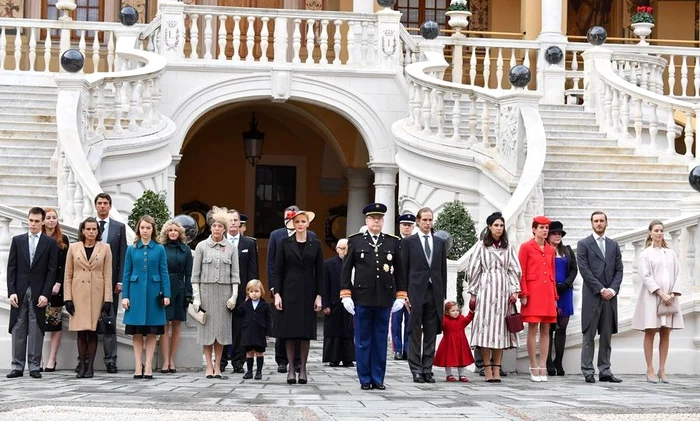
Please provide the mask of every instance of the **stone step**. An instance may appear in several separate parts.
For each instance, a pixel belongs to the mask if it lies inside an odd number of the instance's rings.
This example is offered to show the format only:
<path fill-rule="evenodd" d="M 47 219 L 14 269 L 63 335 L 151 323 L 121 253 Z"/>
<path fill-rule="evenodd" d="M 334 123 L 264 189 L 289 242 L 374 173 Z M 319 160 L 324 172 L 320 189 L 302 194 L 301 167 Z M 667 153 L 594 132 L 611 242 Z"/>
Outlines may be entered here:
<path fill-rule="evenodd" d="M 546 135 L 548 140 L 551 139 L 571 139 L 594 140 L 607 140 L 607 136 L 605 133 L 595 132 L 568 131 L 557 131 L 545 130 Z"/>
<path fill-rule="evenodd" d="M 37 138 L 33 139 L 27 138 L 0 138 L 0 145 L 10 147 L 14 146 L 21 147 L 27 149 L 35 147 L 51 147 L 55 148 L 57 144 L 57 139 L 55 138 L 52 139 L 48 138 Z"/>
<path fill-rule="evenodd" d="M 55 176 L 50 176 L 47 171 L 47 174 L 23 173 L 0 173 L 0 180 L 2 183 L 15 184 L 48 185 L 53 185 L 55 188 L 57 180 Z"/>
<path fill-rule="evenodd" d="M 651 221 L 655 219 L 660 219 L 656 216 L 624 216 L 620 213 L 614 214 L 603 209 L 607 216 L 609 225 L 614 227 L 623 231 L 631 230 L 641 228 L 646 228 Z M 563 224 L 568 234 L 569 229 L 579 231 L 591 230 L 590 219 L 590 214 L 585 217 L 586 218 L 564 216 L 556 219 L 563 223 Z"/>
<path fill-rule="evenodd" d="M 57 129 L 55 123 L 52 130 L 34 130 L 28 129 L 16 130 L 0 128 L 0 143 L 4 143 L 3 140 L 6 139 L 19 139 L 17 138 L 26 139 L 51 139 L 55 140 L 57 137 L 56 133 Z"/>
<path fill-rule="evenodd" d="M 21 192 L 16 194 L 8 194 L 3 191 L 0 191 L 0 203 L 7 206 L 19 209 L 27 210 L 33 206 L 46 207 L 56 207 L 58 200 L 56 193 L 52 194 L 44 194 L 40 195 L 34 194 L 26 194 Z"/>
<path fill-rule="evenodd" d="M 635 162 L 623 161 L 615 162 L 613 167 L 609 163 L 601 166 L 601 162 L 593 161 L 559 160 L 547 159 L 544 166 L 544 170 L 579 170 L 583 172 L 594 170 L 608 171 L 612 168 L 621 171 L 641 172 L 678 173 L 688 174 L 687 166 L 682 164 L 647 162 Z"/>
<path fill-rule="evenodd" d="M 42 157 L 46 157 L 50 158 L 54 154 L 55 146 L 15 145 L 7 145 L 3 142 L 0 142 L 0 160 L 7 156 L 21 156 Z"/>
<path fill-rule="evenodd" d="M 51 108 L 52 106 L 55 110 L 56 104 L 56 100 L 52 99 L 38 98 L 31 95 L 27 95 L 14 97 L 7 97 L 0 95 L 2 99 L 3 106 L 19 106 L 24 108 L 29 107 Z"/>
<path fill-rule="evenodd" d="M 19 86 L 9 90 L 9 87 L 0 87 L 0 98 L 4 100 L 13 100 L 17 99 L 19 100 L 28 99 L 41 100 L 54 103 L 56 102 L 58 93 L 57 89 L 53 89 L 52 91 L 45 90 L 39 91 L 32 91 L 34 90 L 27 91 L 25 86 L 18 90 Z"/>
<path fill-rule="evenodd" d="M 0 163 L 0 174 L 26 174 L 45 175 L 49 175 L 50 171 L 50 159 L 47 158 L 43 161 L 33 161 L 27 164 L 20 164 L 14 161 L 8 161 L 3 159 Z"/>
<path fill-rule="evenodd" d="M 556 120 L 564 118 L 584 118 L 588 121 L 596 122 L 595 115 L 593 112 L 588 112 L 573 110 L 554 111 L 542 110 L 540 107 L 540 115 L 543 121 L 543 122 L 547 122 Z"/>
<path fill-rule="evenodd" d="M 547 135 L 547 146 L 575 146 L 596 147 L 600 146 L 609 147 L 617 147 L 617 140 L 601 139 L 595 139 L 589 138 L 583 133 L 580 138 L 554 138 Z"/>
<path fill-rule="evenodd" d="M 3 101 L 0 104 L 0 113 L 16 113 L 21 112 L 33 115 L 55 115 L 56 111 L 56 104 L 43 104 L 35 105 L 37 104 L 26 105 L 23 103 L 10 104 Z"/>
<path fill-rule="evenodd" d="M 619 187 L 617 183 L 611 187 L 612 183 L 608 182 L 596 187 L 592 187 L 588 184 L 576 186 L 546 186 L 544 190 L 545 196 L 560 199 L 603 198 L 637 198 L 637 203 L 644 203 L 654 200 L 654 201 L 680 198 L 696 194 L 686 183 L 686 188 L 671 187 L 667 188 L 663 187 L 659 188 L 625 188 Z M 574 200 L 574 203 L 566 202 L 573 206 L 582 206 L 589 202 L 576 203 Z M 545 205 L 549 202 L 545 201 Z"/>
<path fill-rule="evenodd" d="M 25 131 L 29 130 L 55 134 L 57 131 L 57 126 L 55 122 L 29 121 L 24 121 L 0 119 L 0 126 L 3 132 Z"/>
<path fill-rule="evenodd" d="M 552 145 L 548 145 L 546 162 L 587 162 L 611 164 L 620 164 L 624 163 L 635 164 L 651 164 L 657 162 L 657 158 L 650 156 L 642 156 L 611 153 L 589 153 L 579 150 L 569 151 L 574 148 L 570 146 Z"/>
<path fill-rule="evenodd" d="M 606 146 L 595 146 L 595 147 L 579 145 L 548 145 L 547 150 L 548 154 L 551 152 L 565 152 L 571 154 L 586 154 L 593 157 L 597 155 L 625 155 L 635 157 L 634 152 L 634 147 Z"/>
<path fill-rule="evenodd" d="M 4 182 L 4 179 L 0 184 L 0 191 L 5 195 L 16 195 L 20 194 L 34 196 L 32 195 L 45 196 L 57 196 L 57 189 L 55 179 L 53 184 L 46 184 L 16 183 Z"/>
<path fill-rule="evenodd" d="M 686 171 L 679 171 L 675 169 L 669 172 L 653 171 L 631 171 L 600 169 L 583 169 L 575 168 L 571 169 L 549 168 L 545 167 L 543 171 L 545 178 L 545 185 L 548 186 L 551 180 L 569 180 L 586 178 L 595 179 L 602 179 L 614 181 L 620 180 L 653 181 L 680 181 L 684 183 L 688 182 L 688 176 Z"/>
<path fill-rule="evenodd" d="M 5 121 L 19 122 L 36 123 L 49 123 L 56 124 L 56 120 L 55 111 L 50 114 L 32 114 L 21 112 L 17 112 L 13 113 L 9 112 L 6 113 L 0 112 L 0 120 Z"/>
<path fill-rule="evenodd" d="M 604 178 L 592 178 L 588 177 L 578 178 L 571 177 L 561 178 L 546 178 L 546 189 L 560 187 L 566 188 L 569 187 L 584 186 L 588 189 L 593 188 L 608 188 L 619 191 L 621 190 L 626 191 L 630 189 L 644 190 L 649 189 L 655 190 L 656 189 L 682 190 L 687 187 L 689 194 L 692 190 L 688 184 L 688 180 L 683 178 L 662 180 L 657 179 L 649 180 L 619 179 L 616 173 L 612 172 Z"/>
<path fill-rule="evenodd" d="M 0 155 L 0 162 L 10 164 L 17 166 L 24 165 L 49 165 L 50 163 L 51 155 L 45 156 L 21 155 Z"/>
<path fill-rule="evenodd" d="M 580 105 L 558 104 L 559 105 L 551 104 L 541 104 L 539 106 L 540 110 L 553 111 L 560 111 L 573 110 L 584 111 L 584 106 Z"/>
<path fill-rule="evenodd" d="M 621 206 L 615 203 L 594 205 L 590 204 L 575 207 L 570 205 L 559 204 L 558 199 L 554 199 L 544 206 L 545 214 L 551 219 L 557 220 L 566 217 L 581 217 L 581 215 L 586 215 L 590 216 L 594 211 L 601 210 L 611 215 L 622 215 L 626 213 L 641 217 L 647 217 L 661 219 L 666 219 L 678 216 L 679 210 L 675 207 L 669 207 L 665 202 L 655 203 L 650 203 L 649 206 L 641 206 L 639 202 L 635 203 L 631 202 L 629 206 Z"/>

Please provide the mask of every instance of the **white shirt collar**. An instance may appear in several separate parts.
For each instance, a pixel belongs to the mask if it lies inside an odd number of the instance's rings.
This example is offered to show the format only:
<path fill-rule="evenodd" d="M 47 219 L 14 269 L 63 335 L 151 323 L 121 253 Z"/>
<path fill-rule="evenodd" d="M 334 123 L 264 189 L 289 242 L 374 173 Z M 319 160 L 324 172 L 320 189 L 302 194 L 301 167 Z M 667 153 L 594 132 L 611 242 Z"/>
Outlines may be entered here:
<path fill-rule="evenodd" d="M 37 234 L 32 234 L 32 233 L 28 231 L 28 237 L 29 239 L 32 235 L 36 235 L 37 236 L 37 240 L 39 239 L 42 233 L 41 232 L 40 230 Z"/>
<path fill-rule="evenodd" d="M 601 236 L 594 232 L 593 235 L 594 238 L 597 242 L 599 238 L 602 238 L 604 241 L 605 239 L 606 238 L 604 234 Z"/>
<path fill-rule="evenodd" d="M 240 231 L 237 235 L 233 236 L 229 234 L 227 234 L 227 237 L 229 241 L 233 240 L 234 238 L 238 238 L 236 239 L 240 240 L 240 234 L 241 236 Z"/>

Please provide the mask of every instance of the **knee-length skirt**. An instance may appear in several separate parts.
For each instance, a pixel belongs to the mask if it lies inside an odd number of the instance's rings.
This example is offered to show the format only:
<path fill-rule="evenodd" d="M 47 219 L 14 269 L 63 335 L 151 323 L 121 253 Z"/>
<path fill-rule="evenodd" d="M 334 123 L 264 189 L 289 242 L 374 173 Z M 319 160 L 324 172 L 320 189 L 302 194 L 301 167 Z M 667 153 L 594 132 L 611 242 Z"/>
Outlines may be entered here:
<path fill-rule="evenodd" d="M 200 292 L 201 308 L 207 313 L 206 318 L 206 324 L 198 326 L 198 343 L 202 345 L 212 345 L 215 341 L 223 345 L 228 345 L 232 344 L 232 313 L 226 308 L 226 303 L 232 294 L 232 286 L 223 284 L 200 284 Z"/>

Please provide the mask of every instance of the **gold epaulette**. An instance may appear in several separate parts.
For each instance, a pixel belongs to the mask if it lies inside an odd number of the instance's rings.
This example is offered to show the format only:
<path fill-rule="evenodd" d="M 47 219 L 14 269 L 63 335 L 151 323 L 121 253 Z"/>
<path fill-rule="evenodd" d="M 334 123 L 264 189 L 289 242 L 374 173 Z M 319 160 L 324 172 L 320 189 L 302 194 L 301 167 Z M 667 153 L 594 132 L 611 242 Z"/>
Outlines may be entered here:
<path fill-rule="evenodd" d="M 340 292 L 340 296 L 341 300 L 342 298 L 351 297 L 352 295 L 352 293 L 350 289 L 342 289 Z"/>
<path fill-rule="evenodd" d="M 391 234 L 389 234 L 385 233 L 384 235 L 388 237 L 395 238 L 395 239 L 399 239 L 401 238 L 395 235 Z"/>
<path fill-rule="evenodd" d="M 359 232 L 354 234 L 353 234 L 348 237 L 348 238 L 352 238 L 358 236 L 360 236 L 365 235 L 363 233 Z"/>

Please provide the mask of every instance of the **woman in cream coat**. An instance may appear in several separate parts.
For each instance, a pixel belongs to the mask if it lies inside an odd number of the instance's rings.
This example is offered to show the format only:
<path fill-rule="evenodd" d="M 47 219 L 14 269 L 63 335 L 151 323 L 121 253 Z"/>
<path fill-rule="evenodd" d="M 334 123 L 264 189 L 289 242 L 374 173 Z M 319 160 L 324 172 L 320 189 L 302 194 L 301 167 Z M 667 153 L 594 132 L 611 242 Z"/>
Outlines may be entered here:
<path fill-rule="evenodd" d="M 79 360 L 78 378 L 92 378 L 94 373 L 93 367 L 97 348 L 97 335 L 96 330 L 99 317 L 104 312 L 108 314 L 112 301 L 112 258 L 110 246 L 101 242 L 97 219 L 91 217 L 86 219 L 80 224 L 78 242 L 71 244 L 68 249 L 66 260 L 64 284 L 64 304 L 70 315 L 69 330 L 78 332 L 77 337 Z"/>
<path fill-rule="evenodd" d="M 649 233 L 645 245 L 645 249 L 641 252 L 638 263 L 639 275 L 642 281 L 632 322 L 632 328 L 645 331 L 644 342 L 644 351 L 647 368 L 646 377 L 648 382 L 656 383 L 653 365 L 653 345 L 655 334 L 660 333 L 658 382 L 668 383 L 665 373 L 665 365 L 669 349 L 670 333 L 671 329 L 682 329 L 684 325 L 678 298 L 681 294 L 681 273 L 679 261 L 674 251 L 669 249 L 664 239 L 664 227 L 661 221 L 652 221 L 649 226 Z"/>

